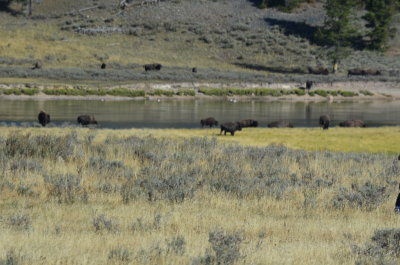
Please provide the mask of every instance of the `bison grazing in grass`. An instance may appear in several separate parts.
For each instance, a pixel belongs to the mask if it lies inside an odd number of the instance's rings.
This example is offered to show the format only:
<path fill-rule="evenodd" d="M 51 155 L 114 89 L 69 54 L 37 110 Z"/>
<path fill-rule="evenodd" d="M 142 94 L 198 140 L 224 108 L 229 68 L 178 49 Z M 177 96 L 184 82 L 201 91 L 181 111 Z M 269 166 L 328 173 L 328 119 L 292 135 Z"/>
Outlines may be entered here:
<path fill-rule="evenodd" d="M 227 132 L 230 132 L 233 137 L 236 130 L 237 131 L 241 131 L 241 126 L 236 122 L 228 122 L 221 125 L 221 127 L 220 135 L 221 135 L 223 131 L 225 136 Z"/>
<path fill-rule="evenodd" d="M 236 122 L 239 124 L 241 128 L 250 127 L 258 127 L 258 121 L 257 121 L 250 119 L 246 119 L 248 120 L 243 120 Z"/>
<path fill-rule="evenodd" d="M 213 126 L 218 126 L 218 122 L 215 118 L 211 117 L 205 119 L 203 119 L 200 121 L 202 128 L 205 126 L 209 126 L 211 128 Z"/>
<path fill-rule="evenodd" d="M 293 128 L 293 125 L 290 123 L 286 121 L 280 120 L 278 121 L 272 122 L 268 124 L 268 127 L 271 128 Z"/>
<path fill-rule="evenodd" d="M 318 67 L 308 67 L 308 70 L 309 74 L 326 75 L 330 74 L 329 73 L 328 69 L 324 67 L 320 66 L 316 66 Z"/>
<path fill-rule="evenodd" d="M 162 66 L 163 65 L 156 63 L 152 63 L 154 64 L 146 64 L 143 66 L 146 72 L 148 71 L 157 70 L 157 71 L 161 70 Z"/>
<path fill-rule="evenodd" d="M 50 122 L 50 115 L 44 112 L 45 111 L 40 111 L 40 113 L 38 115 L 38 120 L 40 124 L 44 127 Z"/>
<path fill-rule="evenodd" d="M 325 130 L 329 128 L 330 122 L 330 117 L 327 115 L 322 115 L 321 117 L 320 115 L 319 122 L 319 126 Z"/>
<path fill-rule="evenodd" d="M 80 124 L 84 126 L 91 124 L 98 124 L 94 116 L 90 115 L 80 115 L 79 117 L 78 115 L 77 122 Z"/>
<path fill-rule="evenodd" d="M 340 123 L 339 124 L 340 127 L 366 127 L 365 123 L 363 122 L 365 121 L 359 120 L 346 120 L 348 121 L 344 121 Z"/>

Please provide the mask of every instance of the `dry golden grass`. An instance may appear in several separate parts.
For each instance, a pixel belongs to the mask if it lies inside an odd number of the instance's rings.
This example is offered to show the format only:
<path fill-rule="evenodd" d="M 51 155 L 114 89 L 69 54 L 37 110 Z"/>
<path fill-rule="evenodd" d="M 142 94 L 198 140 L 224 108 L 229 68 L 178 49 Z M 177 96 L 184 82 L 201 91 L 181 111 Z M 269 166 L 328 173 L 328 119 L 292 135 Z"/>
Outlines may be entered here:
<path fill-rule="evenodd" d="M 102 192 L 98 190 L 99 183 L 110 183 L 117 186 L 123 184 L 125 180 L 115 177 L 111 171 L 108 175 L 86 168 L 91 157 L 102 157 L 110 161 L 121 161 L 132 169 L 134 179 L 140 179 L 143 168 L 152 164 L 133 157 L 135 150 L 125 149 L 106 143 L 135 136 L 139 139 L 163 139 L 172 145 L 163 151 L 162 141 L 154 141 L 160 145 L 148 149 L 162 154 L 186 152 L 181 146 L 172 144 L 186 137 L 216 137 L 218 147 L 230 142 L 238 146 L 265 146 L 271 144 L 284 144 L 298 149 L 362 152 L 392 153 L 399 150 L 398 127 L 369 129 L 346 129 L 334 128 L 324 131 L 313 129 L 245 129 L 234 136 L 216 136 L 220 132 L 215 129 L 193 130 L 105 130 L 48 128 L 44 129 L 0 128 L 1 146 L 5 146 L 3 140 L 22 133 L 28 138 L 53 136 L 60 137 L 73 133 L 82 142 L 74 147 L 70 157 L 34 156 L 26 158 L 22 156 L 3 156 L 0 163 L 5 170 L 0 170 L 0 264 L 197 264 L 199 257 L 204 257 L 210 245 L 209 233 L 218 227 L 227 233 L 240 232 L 244 239 L 240 246 L 241 257 L 234 264 L 355 264 L 359 257 L 351 251 L 351 245 L 364 246 L 376 229 L 400 227 L 400 217 L 393 212 L 393 204 L 397 194 L 393 187 L 387 187 L 391 192 L 388 200 L 371 211 L 359 208 L 332 209 L 329 205 L 335 191 L 327 187 L 313 188 L 306 186 L 291 186 L 280 199 L 270 196 L 240 198 L 233 194 L 213 191 L 207 188 L 200 188 L 193 197 L 178 203 L 172 203 L 165 199 L 149 201 L 143 196 L 123 204 L 119 192 Z M 344 176 L 336 180 L 334 185 L 348 187 L 355 181 L 361 183 L 370 180 L 380 184 L 393 180 L 388 177 L 376 178 L 388 162 L 385 158 L 373 158 L 353 180 L 349 173 L 355 167 L 361 166 L 353 161 L 343 161 L 343 167 L 338 169 L 336 163 L 330 165 L 323 156 L 316 155 L 311 161 L 304 155 L 300 165 L 291 161 L 289 155 L 282 166 L 300 176 L 311 167 L 317 178 L 330 178 L 323 172 L 343 172 Z M 49 193 L 49 186 L 43 181 L 43 174 L 75 174 L 82 177 L 81 185 L 89 194 L 88 201 L 77 201 L 70 204 L 57 202 Z M 43 171 L 10 170 L 9 163 L 24 161 L 31 159 L 40 163 Z M 183 255 L 176 253 L 169 243 L 175 236 L 182 236 L 186 244 Z M 110 229 L 95 230 L 94 219 L 102 215 L 111 222 Z M 23 215 L 29 220 L 28 228 L 9 218 Z M 200 159 L 192 162 L 195 168 L 199 166 L 210 167 L 213 162 Z M 29 186 L 34 192 L 33 196 L 17 192 L 18 187 Z M 235 154 L 220 153 L 215 156 L 236 160 Z M 184 172 L 189 166 L 176 164 L 171 172 L 183 167 Z M 243 163 L 243 172 L 251 172 L 245 168 L 254 164 Z M 306 198 L 310 198 L 315 202 L 306 207 Z M 15 263 L 5 263 L 10 257 L 15 259 Z M 92 138 L 90 145 L 84 143 L 88 137 Z M 155 219 L 158 214 L 161 218 L 157 225 Z"/>

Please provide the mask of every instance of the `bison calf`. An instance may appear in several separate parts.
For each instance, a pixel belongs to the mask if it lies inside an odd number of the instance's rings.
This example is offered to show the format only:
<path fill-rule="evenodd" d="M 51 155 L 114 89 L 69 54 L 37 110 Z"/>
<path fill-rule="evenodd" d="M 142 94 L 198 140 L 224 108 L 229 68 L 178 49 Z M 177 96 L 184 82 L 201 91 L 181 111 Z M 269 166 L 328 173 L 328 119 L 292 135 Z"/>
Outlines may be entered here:
<path fill-rule="evenodd" d="M 80 124 L 84 126 L 91 124 L 98 124 L 94 116 L 90 115 L 80 115 L 79 117 L 78 115 L 77 122 Z"/>
<path fill-rule="evenodd" d="M 325 130 L 329 128 L 330 122 L 330 117 L 327 115 L 322 115 L 321 117 L 320 115 L 319 122 L 319 126 Z"/>
<path fill-rule="evenodd" d="M 50 122 L 50 115 L 44 112 L 45 111 L 40 111 L 40 113 L 38 115 L 38 120 L 40 124 L 44 127 Z"/>
<path fill-rule="evenodd" d="M 232 122 L 228 122 L 221 125 L 221 127 L 220 135 L 221 135 L 223 131 L 225 136 L 227 132 L 230 132 L 233 137 L 236 130 L 237 131 L 241 131 L 241 126 L 236 122 L 237 123 Z"/>
<path fill-rule="evenodd" d="M 209 126 L 211 128 L 213 126 L 218 126 L 218 122 L 215 118 L 211 117 L 205 119 L 203 119 L 200 121 L 202 128 L 205 126 Z"/>

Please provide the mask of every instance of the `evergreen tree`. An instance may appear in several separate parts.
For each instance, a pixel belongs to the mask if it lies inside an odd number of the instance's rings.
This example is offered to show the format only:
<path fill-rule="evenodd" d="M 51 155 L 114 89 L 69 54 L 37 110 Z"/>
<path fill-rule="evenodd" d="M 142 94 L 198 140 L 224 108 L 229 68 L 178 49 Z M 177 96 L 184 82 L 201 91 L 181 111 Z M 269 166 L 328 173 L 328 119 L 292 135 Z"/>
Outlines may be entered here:
<path fill-rule="evenodd" d="M 367 35 L 369 38 L 369 47 L 373 49 L 382 51 L 386 49 L 387 42 L 390 37 L 393 37 L 391 28 L 390 28 L 393 16 L 398 10 L 399 4 L 399 0 L 364 0 L 365 4 L 365 8 L 367 12 L 363 17 L 367 22 L 366 27 L 371 29 Z"/>
<path fill-rule="evenodd" d="M 325 4 L 326 18 L 323 27 L 318 30 L 315 37 L 318 42 L 326 46 L 326 54 L 333 64 L 334 71 L 336 71 L 339 62 L 350 54 L 350 48 L 354 39 L 358 38 L 360 34 L 352 23 L 355 16 L 355 6 L 357 6 L 356 0 L 327 0 Z"/>

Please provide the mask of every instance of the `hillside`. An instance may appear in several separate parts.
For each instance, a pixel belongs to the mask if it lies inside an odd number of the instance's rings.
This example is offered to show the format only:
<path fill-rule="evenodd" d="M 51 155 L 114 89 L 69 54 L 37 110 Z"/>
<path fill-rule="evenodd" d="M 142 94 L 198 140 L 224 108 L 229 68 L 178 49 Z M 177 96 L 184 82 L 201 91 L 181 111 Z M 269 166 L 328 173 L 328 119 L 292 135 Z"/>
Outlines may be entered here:
<path fill-rule="evenodd" d="M 5 82 L 27 81 L 66 80 L 70 83 L 88 81 L 101 83 L 130 82 L 139 80 L 184 81 L 214 80 L 223 81 L 268 82 L 303 81 L 310 78 L 307 73 L 307 66 L 323 65 L 330 67 L 329 63 L 321 55 L 321 48 L 313 43 L 312 34 L 324 20 L 323 2 L 317 2 L 302 6 L 290 14 L 271 9 L 262 10 L 256 7 L 254 1 L 242 0 L 221 1 L 213 0 L 194 1 L 190 0 L 159 1 L 145 0 L 141 1 L 135 0 L 127 1 L 127 8 L 121 9 L 119 5 L 120 1 L 96 0 L 34 0 L 32 17 L 25 16 L 20 5 L 12 4 L 9 9 L 0 13 L 0 32 L 2 39 L 0 46 L 0 78 Z M 351 77 L 355 80 L 359 79 L 385 81 L 398 81 L 400 66 L 398 40 L 397 34 L 387 54 L 382 54 L 365 51 L 356 51 L 340 65 L 339 72 L 335 75 L 323 76 L 314 76 L 314 80 L 327 82 L 347 80 L 347 69 L 357 67 L 380 69 L 384 74 L 380 77 Z M 145 73 L 142 64 L 160 62 L 163 66 L 162 71 Z M 32 65 L 39 59 L 44 68 L 32 70 Z M 101 62 L 108 64 L 105 71 L 100 69 Z M 197 74 L 190 71 L 194 66 L 198 69 Z"/>

